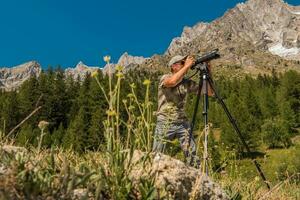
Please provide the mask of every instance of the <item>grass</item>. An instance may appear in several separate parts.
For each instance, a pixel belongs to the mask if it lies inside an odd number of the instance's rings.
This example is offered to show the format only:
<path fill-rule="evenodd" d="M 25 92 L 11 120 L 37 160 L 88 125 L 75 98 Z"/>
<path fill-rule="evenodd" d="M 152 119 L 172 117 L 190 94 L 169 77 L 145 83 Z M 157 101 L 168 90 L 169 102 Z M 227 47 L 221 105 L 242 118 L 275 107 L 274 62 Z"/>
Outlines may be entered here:
<path fill-rule="evenodd" d="M 154 177 L 142 179 L 136 184 L 131 181 L 129 175 L 135 164 L 132 162 L 134 150 L 140 150 L 146 152 L 151 152 L 152 136 L 154 125 L 152 115 L 153 111 L 152 104 L 149 100 L 149 80 L 145 80 L 144 84 L 147 89 L 144 100 L 138 99 L 135 93 L 135 85 L 131 84 L 131 92 L 126 99 L 121 101 L 119 96 L 123 78 L 122 67 L 118 67 L 116 72 L 117 82 L 116 86 L 111 84 L 111 75 L 110 80 L 109 91 L 105 91 L 103 87 L 96 77 L 100 89 L 104 94 L 109 106 L 107 110 L 107 118 L 104 122 L 105 130 L 105 146 L 102 152 L 86 152 L 82 154 L 78 154 L 72 151 L 59 148 L 42 149 L 41 145 L 16 152 L 7 152 L 1 147 L 14 143 L 14 141 L 0 140 L 0 199 L 122 199 L 159 199 L 158 193 L 154 184 Z M 252 163 L 248 159 L 239 160 L 231 150 L 222 151 L 221 155 L 223 162 L 222 170 L 210 174 L 214 180 L 224 188 L 232 199 L 300 199 L 299 175 L 298 177 L 300 163 L 299 146 L 294 146 L 289 149 L 280 149 L 268 151 L 265 157 L 258 159 L 272 184 L 273 189 L 269 192 L 259 178 Z M 122 104 L 126 109 L 128 117 L 126 121 L 120 117 L 119 109 Z M 182 153 L 177 154 L 178 144 L 171 148 L 171 154 L 179 159 L 183 159 Z M 125 136 L 120 134 L 119 128 L 122 124 L 126 126 Z M 141 162 L 152 162 L 151 156 L 147 156 Z M 109 63 L 110 58 L 106 57 L 105 61 Z M 289 167 L 295 163 L 295 167 Z M 161 195 L 160 200 L 165 198 Z"/>

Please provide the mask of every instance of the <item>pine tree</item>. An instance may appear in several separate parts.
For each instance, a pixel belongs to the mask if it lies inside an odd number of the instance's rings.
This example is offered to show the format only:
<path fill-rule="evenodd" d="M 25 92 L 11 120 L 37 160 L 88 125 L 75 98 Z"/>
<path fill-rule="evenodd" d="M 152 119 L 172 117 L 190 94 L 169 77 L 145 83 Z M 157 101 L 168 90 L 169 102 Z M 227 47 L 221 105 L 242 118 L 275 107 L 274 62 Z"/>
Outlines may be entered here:
<path fill-rule="evenodd" d="M 289 71 L 285 73 L 281 79 L 281 83 L 279 88 L 276 94 L 277 104 L 279 105 L 279 109 L 281 118 L 289 122 L 290 127 L 299 127 L 300 123 L 300 74 L 294 71 Z"/>
<path fill-rule="evenodd" d="M 63 147 L 67 149 L 72 149 L 75 151 L 79 152 L 83 152 L 87 144 L 84 143 L 85 137 L 85 130 L 84 113 L 84 109 L 81 107 L 78 114 L 75 118 L 76 119 L 72 120 L 63 138 Z"/>
<path fill-rule="evenodd" d="M 53 85 L 51 88 L 51 94 L 53 94 L 49 99 L 49 103 L 51 106 L 51 110 L 50 108 L 48 115 L 48 119 L 53 123 L 52 128 L 56 130 L 61 122 L 65 127 L 67 124 L 67 112 L 68 114 L 70 107 L 69 109 L 68 98 L 69 98 L 66 94 L 66 87 L 64 79 L 64 74 L 59 68 L 55 71 L 54 80 L 51 80 Z"/>
<path fill-rule="evenodd" d="M 17 135 L 16 140 L 17 143 L 22 146 L 27 146 L 34 143 L 34 139 L 36 136 L 31 125 L 29 124 L 24 124 L 21 128 Z"/>
<path fill-rule="evenodd" d="M 17 125 L 20 119 L 19 115 L 20 117 L 18 106 L 17 96 L 15 91 L 10 91 L 12 92 L 7 92 L 6 96 L 3 101 L 2 104 L 2 108 L 1 112 L 2 120 L 0 121 L 4 122 L 5 120 L 5 132 L 7 133 Z"/>
<path fill-rule="evenodd" d="M 91 120 L 91 124 L 88 130 L 88 135 L 86 139 L 87 149 L 96 150 L 99 148 L 99 145 L 103 144 L 104 140 L 104 130 L 103 123 L 105 115 L 104 114 L 103 110 L 102 110 L 99 108 L 93 112 Z"/>
<path fill-rule="evenodd" d="M 55 129 L 52 134 L 51 136 L 52 146 L 61 146 L 63 137 L 64 137 L 65 133 L 64 127 L 63 126 L 61 122 L 58 128 L 59 129 Z"/>

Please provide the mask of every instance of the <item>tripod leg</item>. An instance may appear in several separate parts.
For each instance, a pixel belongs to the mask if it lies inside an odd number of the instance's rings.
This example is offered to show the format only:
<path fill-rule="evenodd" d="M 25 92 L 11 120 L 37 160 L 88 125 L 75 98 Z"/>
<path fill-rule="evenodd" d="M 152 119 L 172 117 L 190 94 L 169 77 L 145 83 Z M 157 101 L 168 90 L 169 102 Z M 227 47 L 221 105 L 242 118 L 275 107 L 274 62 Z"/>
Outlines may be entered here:
<path fill-rule="evenodd" d="M 251 151 L 249 147 L 244 139 L 242 134 L 237 125 L 234 119 L 228 109 L 226 105 L 222 99 L 220 97 L 215 89 L 212 79 L 209 77 L 208 76 L 208 81 L 212 90 L 213 90 L 214 94 L 218 101 L 221 105 L 227 116 L 230 122 L 237 133 L 244 146 L 246 149 L 247 153 L 251 154 Z M 259 174 L 264 182 L 267 186 L 267 187 L 270 191 L 270 187 L 266 179 L 264 174 L 261 169 L 258 163 L 255 158 L 252 158 L 252 160 Z"/>
<path fill-rule="evenodd" d="M 189 135 L 189 139 L 188 146 L 190 146 L 192 135 L 194 129 L 196 117 L 198 109 L 201 93 L 202 87 L 202 79 L 199 79 L 198 88 L 199 88 L 197 92 L 197 95 L 195 105 L 192 121 L 190 130 Z"/>
<path fill-rule="evenodd" d="M 193 146 L 197 145 L 193 138 L 193 132 L 195 125 L 196 117 L 198 110 L 200 99 L 202 87 L 203 86 L 202 77 L 200 71 L 199 72 L 199 79 L 197 95 L 196 99 L 195 106 L 193 114 L 193 116 L 190 129 L 188 135 L 189 133 L 188 140 L 188 150 L 184 151 L 185 157 L 186 158 L 190 158 L 189 162 L 191 166 L 194 162 L 198 163 L 195 165 L 199 166 L 198 165 L 200 166 L 200 159 L 199 161 L 196 155 L 192 155 L 193 153 L 196 154 L 196 153 L 197 152 L 192 152 L 191 147 L 192 142 L 193 142 Z M 196 151 L 196 147 L 195 150 Z"/>
<path fill-rule="evenodd" d="M 203 167 L 204 171 L 207 176 L 209 175 L 208 172 L 208 107 L 209 103 L 208 98 L 208 86 L 209 84 L 207 80 L 208 76 L 208 74 L 203 74 L 203 108 L 204 126 L 204 130 L 203 153 Z"/>

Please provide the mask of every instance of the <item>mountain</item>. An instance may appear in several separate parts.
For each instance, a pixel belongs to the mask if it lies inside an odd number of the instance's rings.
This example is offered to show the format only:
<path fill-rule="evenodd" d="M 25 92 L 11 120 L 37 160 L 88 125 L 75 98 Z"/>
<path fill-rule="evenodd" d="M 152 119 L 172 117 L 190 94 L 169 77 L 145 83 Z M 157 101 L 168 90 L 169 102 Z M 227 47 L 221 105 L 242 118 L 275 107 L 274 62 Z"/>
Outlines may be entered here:
<path fill-rule="evenodd" d="M 138 67 L 136 66 L 140 65 L 148 60 L 150 58 L 146 58 L 139 56 L 132 56 L 125 52 L 119 59 L 117 63 L 115 65 L 114 63 L 106 64 L 103 69 L 103 73 L 109 73 L 109 70 L 113 73 L 115 71 L 115 67 L 117 66 L 121 66 L 124 67 L 124 71 L 126 71 L 133 68 Z M 109 69 L 109 66 L 111 68 Z"/>
<path fill-rule="evenodd" d="M 81 79 L 82 81 L 87 73 L 91 73 L 98 70 L 102 70 L 100 69 L 102 68 L 94 66 L 92 67 L 86 65 L 81 61 L 74 67 L 76 68 L 69 68 L 65 69 L 65 75 L 68 76 L 72 76 L 76 81 L 79 77 L 80 81 Z"/>
<path fill-rule="evenodd" d="M 222 57 L 212 62 L 215 74 L 221 74 L 225 73 L 231 76 L 241 76 L 245 74 L 257 75 L 259 73 L 269 73 L 274 69 L 280 72 L 292 69 L 300 71 L 300 6 L 292 6 L 287 4 L 281 0 L 248 0 L 247 2 L 238 4 L 233 8 L 229 10 L 221 17 L 215 20 L 210 23 L 200 22 L 192 27 L 184 27 L 181 36 L 173 39 L 163 55 L 154 55 L 150 58 L 139 57 L 130 55 L 126 52 L 120 57 L 117 63 L 112 63 L 108 64 L 103 67 L 90 67 L 81 62 L 78 63 L 75 68 L 68 68 L 64 71 L 66 75 L 82 79 L 87 72 L 92 72 L 101 68 L 104 73 L 114 72 L 117 65 L 123 66 L 125 72 L 130 69 L 145 68 L 149 70 L 169 71 L 167 64 L 170 58 L 177 54 L 185 55 L 189 54 L 194 55 L 201 55 L 214 49 L 218 48 Z M 0 68 L 0 88 L 4 88 L 9 90 L 19 86 L 21 83 L 32 75 L 38 76 L 41 70 L 40 65 L 34 61 L 12 68 Z"/>
<path fill-rule="evenodd" d="M 201 22 L 192 27 L 184 27 L 183 31 L 180 37 L 174 38 L 171 42 L 164 55 L 157 55 L 146 64 L 153 68 L 162 68 L 173 55 L 180 54 L 184 55 L 189 54 L 197 55 L 206 53 L 216 48 L 220 50 L 222 58 L 213 62 L 218 71 L 227 70 L 243 73 L 249 73 L 253 74 L 262 73 L 268 73 L 274 68 L 280 71 L 291 69 L 300 70 L 300 6 L 292 6 L 287 4 L 280 0 L 250 0 L 245 3 L 241 3 L 232 9 L 228 10 L 222 17 L 217 19 L 210 23 L 205 23 Z"/>
<path fill-rule="evenodd" d="M 192 45 L 195 47 L 209 45 L 217 47 L 220 46 L 223 48 L 232 46 L 234 43 L 242 41 L 252 44 L 256 48 L 260 50 L 265 50 L 273 54 L 287 59 L 300 60 L 300 6 L 296 7 L 287 4 L 280 0 L 250 0 L 245 3 L 240 3 L 234 8 L 230 10 L 222 17 L 214 21 L 210 24 L 198 24 L 191 28 L 185 28 L 180 38 L 175 38 L 165 53 L 171 55 L 179 51 L 185 46 L 189 46 L 191 42 L 199 42 L 200 38 L 204 44 Z M 178 45 L 176 41 L 182 41 L 183 44 Z"/>
<path fill-rule="evenodd" d="M 26 80 L 33 76 L 38 76 L 41 72 L 41 68 L 40 64 L 35 61 L 31 61 L 11 68 L 4 67 L 6 68 L 0 68 L 0 89 L 11 90 L 12 90 L 18 87 Z"/>
<path fill-rule="evenodd" d="M 0 89 L 9 90 L 13 90 L 18 88 L 22 83 L 28 79 L 33 76 L 38 77 L 42 71 L 40 64 L 35 61 L 31 61 L 14 67 L 8 68 L 9 67 L 0 68 Z M 109 69 L 107 64 L 103 67 L 93 66 L 89 66 L 80 61 L 74 68 L 72 67 L 66 68 L 64 72 L 66 76 L 71 76 L 76 80 L 78 79 L 83 80 L 87 73 L 93 73 L 94 71 L 101 70 L 105 73 L 108 73 Z M 126 71 L 139 65 L 147 60 L 147 58 L 140 57 L 136 56 L 132 56 L 125 52 L 119 59 L 117 64 L 110 64 L 112 72 L 114 72 L 116 66 L 120 65 L 124 67 Z"/>

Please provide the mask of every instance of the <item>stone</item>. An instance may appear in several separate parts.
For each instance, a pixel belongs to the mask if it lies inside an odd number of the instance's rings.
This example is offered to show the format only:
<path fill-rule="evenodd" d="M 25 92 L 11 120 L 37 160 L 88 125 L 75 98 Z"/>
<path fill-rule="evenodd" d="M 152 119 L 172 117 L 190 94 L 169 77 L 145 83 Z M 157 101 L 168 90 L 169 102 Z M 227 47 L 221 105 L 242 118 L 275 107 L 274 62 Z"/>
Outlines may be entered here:
<path fill-rule="evenodd" d="M 138 184 L 140 178 L 148 179 L 155 176 L 155 185 L 158 190 L 165 190 L 169 193 L 172 194 L 172 198 L 177 199 L 188 199 L 192 197 L 195 199 L 229 199 L 226 194 L 218 184 L 214 182 L 208 177 L 204 174 L 198 169 L 188 166 L 183 162 L 166 155 L 162 154 L 150 154 L 150 156 L 154 158 L 152 163 L 141 164 L 141 160 L 145 159 L 149 155 L 140 151 L 135 151 L 132 158 L 133 168 L 130 173 L 129 177 L 133 180 L 134 183 Z"/>

